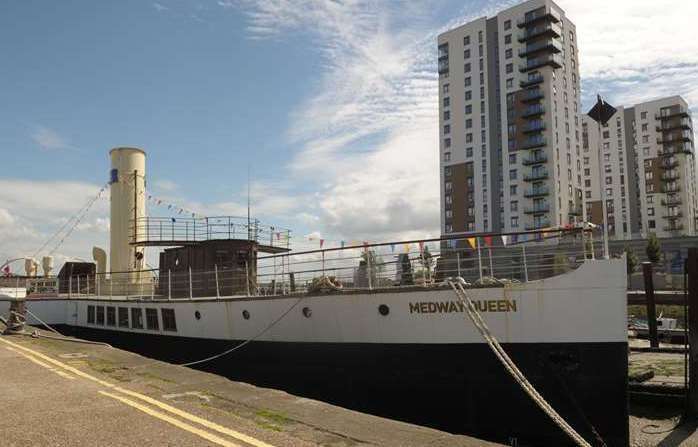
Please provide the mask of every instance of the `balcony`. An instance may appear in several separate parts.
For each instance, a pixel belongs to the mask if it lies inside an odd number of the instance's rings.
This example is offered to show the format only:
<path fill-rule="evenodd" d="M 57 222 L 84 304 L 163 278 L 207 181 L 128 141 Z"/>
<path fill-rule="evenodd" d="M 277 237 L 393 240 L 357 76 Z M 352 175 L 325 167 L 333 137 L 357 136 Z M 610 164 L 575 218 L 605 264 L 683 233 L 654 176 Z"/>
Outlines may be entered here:
<path fill-rule="evenodd" d="M 520 81 L 520 87 L 523 88 L 529 87 L 543 82 L 545 77 L 541 74 L 535 74 L 533 75 L 529 75 L 527 80 Z"/>
<path fill-rule="evenodd" d="M 532 102 L 540 99 L 544 97 L 543 91 L 538 88 L 529 89 L 524 91 L 524 92 L 520 97 L 521 102 L 527 103 L 528 102 Z"/>
<path fill-rule="evenodd" d="M 671 214 L 666 213 L 668 214 L 663 215 L 663 218 L 668 219 L 679 219 L 683 217 L 683 213 L 680 211 Z"/>
<path fill-rule="evenodd" d="M 682 118 L 682 119 L 670 121 L 668 120 L 662 121 L 661 125 L 656 125 L 656 132 L 666 132 L 676 130 L 691 130 L 691 121 L 687 118 Z"/>
<path fill-rule="evenodd" d="M 555 53 L 560 53 L 562 50 L 562 46 L 557 40 L 553 39 L 549 39 L 549 40 L 527 45 L 518 52 L 519 57 L 528 57 L 542 52 Z"/>
<path fill-rule="evenodd" d="M 528 198 L 541 197 L 549 195 L 549 188 L 544 186 L 542 187 L 536 187 L 529 189 L 524 192 L 524 197 Z"/>
<path fill-rule="evenodd" d="M 524 213 L 527 214 L 535 214 L 533 215 L 548 213 L 550 210 L 550 205 L 547 203 L 542 203 L 540 204 L 536 204 L 535 203 L 533 207 L 527 207 L 524 209 Z"/>
<path fill-rule="evenodd" d="M 521 116 L 525 118 L 535 116 L 541 115 L 545 113 L 545 109 L 543 105 L 539 104 L 535 104 L 527 107 L 524 110 Z"/>
<path fill-rule="evenodd" d="M 658 151 L 658 156 L 662 157 L 666 157 L 674 155 L 683 153 L 688 154 L 692 154 L 691 145 L 692 144 L 684 143 L 678 145 L 663 146 L 663 150 Z"/>
<path fill-rule="evenodd" d="M 663 227 L 663 230 L 669 232 L 676 232 L 683 231 L 684 227 L 684 225 L 682 224 L 677 224 L 673 225 L 670 225 Z"/>
<path fill-rule="evenodd" d="M 519 71 L 523 73 L 532 70 L 548 65 L 554 68 L 558 68 L 562 67 L 563 61 L 561 56 L 554 54 L 552 55 L 542 56 L 532 59 L 528 59 L 526 64 L 519 67 Z"/>
<path fill-rule="evenodd" d="M 583 210 L 581 206 L 577 206 L 575 207 L 571 207 L 567 214 L 570 216 L 582 216 L 583 214 Z"/>
<path fill-rule="evenodd" d="M 662 185 L 661 192 L 664 193 L 677 193 L 681 191 L 681 189 L 680 185 L 672 184 L 668 184 L 663 186 Z"/>
<path fill-rule="evenodd" d="M 663 114 L 659 113 L 654 115 L 656 120 L 667 120 L 676 117 L 690 117 L 689 110 L 683 107 L 680 107 L 673 110 Z"/>
<path fill-rule="evenodd" d="M 547 228 L 551 226 L 550 220 L 548 219 L 541 219 L 537 221 L 536 222 L 535 220 L 533 224 L 526 225 L 525 228 L 527 231 Z"/>
<path fill-rule="evenodd" d="M 680 136 L 674 135 L 665 136 L 657 138 L 657 144 L 662 145 L 676 143 L 690 142 L 692 139 L 690 134 L 678 135 Z"/>
<path fill-rule="evenodd" d="M 681 205 L 682 201 L 680 197 L 669 197 L 671 198 L 663 199 L 661 201 L 661 205 L 664 206 L 674 206 Z"/>
<path fill-rule="evenodd" d="M 524 175 L 524 181 L 529 182 L 544 180 L 549 178 L 549 174 L 547 170 L 545 169 L 537 169 L 539 170 L 534 170 L 529 174 Z"/>
<path fill-rule="evenodd" d="M 520 149 L 524 150 L 542 147 L 546 145 L 546 139 L 541 136 L 535 136 L 525 139 L 521 144 Z"/>
<path fill-rule="evenodd" d="M 661 173 L 661 180 L 664 181 L 674 181 L 679 179 L 680 177 L 679 173 L 670 171 L 666 172 Z"/>
<path fill-rule="evenodd" d="M 660 168 L 665 170 L 669 170 L 674 168 L 678 166 L 680 164 L 679 163 L 678 159 L 674 158 L 665 158 L 661 160 L 660 164 Z"/>
<path fill-rule="evenodd" d="M 539 21 L 547 20 L 554 23 L 558 23 L 561 19 L 561 18 L 558 12 L 552 9 L 540 9 L 532 11 L 525 14 L 523 19 L 517 20 L 517 27 L 522 28 L 526 27 Z"/>
<path fill-rule="evenodd" d="M 547 156 L 543 154 L 537 154 L 535 155 L 527 158 L 523 158 L 522 163 L 525 166 L 529 166 L 546 163 L 548 160 Z"/>
<path fill-rule="evenodd" d="M 529 28 L 519 34 L 518 41 L 522 43 L 538 37 L 546 36 L 547 37 L 560 37 L 562 34 L 562 30 L 560 26 L 552 23 L 548 23 L 537 26 L 533 28 Z"/>
<path fill-rule="evenodd" d="M 522 132 L 525 133 L 529 133 L 540 132 L 544 130 L 545 130 L 546 126 L 544 121 L 536 120 L 538 121 L 531 121 L 526 124 L 522 127 Z"/>

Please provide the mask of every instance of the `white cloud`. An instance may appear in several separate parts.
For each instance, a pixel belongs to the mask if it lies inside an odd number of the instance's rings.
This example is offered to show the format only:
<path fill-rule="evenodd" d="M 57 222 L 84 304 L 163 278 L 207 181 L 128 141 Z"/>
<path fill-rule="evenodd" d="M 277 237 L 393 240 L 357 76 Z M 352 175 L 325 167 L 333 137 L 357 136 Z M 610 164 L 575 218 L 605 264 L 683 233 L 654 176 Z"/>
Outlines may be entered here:
<path fill-rule="evenodd" d="M 162 179 L 154 181 L 154 185 L 157 190 L 165 192 L 170 192 L 175 190 L 178 189 L 178 184 L 170 180 L 165 179 Z"/>
<path fill-rule="evenodd" d="M 169 9 L 169 8 L 165 6 L 160 3 L 156 2 L 155 1 L 152 5 L 154 9 L 155 9 L 159 12 L 165 11 Z"/>
<path fill-rule="evenodd" d="M 31 137 L 34 142 L 39 145 L 42 150 L 52 150 L 73 149 L 73 147 L 61 136 L 55 131 L 46 127 L 40 126 L 32 133 Z"/>

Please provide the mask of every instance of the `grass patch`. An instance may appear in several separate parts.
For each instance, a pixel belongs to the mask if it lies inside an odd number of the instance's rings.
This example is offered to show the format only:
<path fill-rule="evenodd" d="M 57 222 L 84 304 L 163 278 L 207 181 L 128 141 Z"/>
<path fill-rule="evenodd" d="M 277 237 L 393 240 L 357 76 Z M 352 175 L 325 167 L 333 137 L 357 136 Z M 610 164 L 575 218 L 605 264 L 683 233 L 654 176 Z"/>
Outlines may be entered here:
<path fill-rule="evenodd" d="M 146 379 L 152 379 L 167 383 L 175 384 L 176 382 L 170 379 L 165 378 L 155 374 L 147 371 L 142 371 L 144 372 L 137 372 L 135 373 L 136 375 Z"/>
<path fill-rule="evenodd" d="M 258 410 L 255 414 L 257 418 L 256 422 L 260 425 L 274 430 L 281 431 L 281 427 L 288 424 L 292 421 L 283 414 L 269 410 Z"/>

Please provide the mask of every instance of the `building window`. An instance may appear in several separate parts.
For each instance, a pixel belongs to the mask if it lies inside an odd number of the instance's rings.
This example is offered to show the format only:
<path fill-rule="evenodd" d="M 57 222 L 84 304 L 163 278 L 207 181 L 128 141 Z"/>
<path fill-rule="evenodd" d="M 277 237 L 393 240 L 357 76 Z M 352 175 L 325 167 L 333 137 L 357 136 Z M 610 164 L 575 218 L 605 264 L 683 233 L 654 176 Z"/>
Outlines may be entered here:
<path fill-rule="evenodd" d="M 450 105 L 450 97 L 444 97 L 443 100 L 443 106 L 445 107 L 449 107 Z"/>
<path fill-rule="evenodd" d="M 464 85 L 465 87 L 469 87 L 471 84 L 471 77 L 465 77 L 464 81 Z"/>
<path fill-rule="evenodd" d="M 469 90 L 465 92 L 465 100 L 471 100 L 472 98 L 472 92 Z"/>
<path fill-rule="evenodd" d="M 512 35 L 510 34 L 506 34 L 504 40 L 505 44 L 511 44 L 512 40 Z"/>
<path fill-rule="evenodd" d="M 175 313 L 175 309 L 161 309 L 162 319 L 163 331 L 171 331 L 176 332 L 177 330 Z"/>
<path fill-rule="evenodd" d="M 449 92 L 449 84 L 447 83 L 442 86 L 442 90 L 444 94 L 448 94 Z"/>
<path fill-rule="evenodd" d="M 444 111 L 444 119 L 445 121 L 450 120 L 450 111 Z"/>
<path fill-rule="evenodd" d="M 465 114 L 471 114 L 472 112 L 472 105 L 469 104 L 465 106 Z"/>
<path fill-rule="evenodd" d="M 513 56 L 513 50 L 510 48 L 509 48 L 505 50 L 505 59 L 511 59 Z"/>
<path fill-rule="evenodd" d="M 152 330 L 159 330 L 159 325 L 158 314 L 157 309 L 151 308 L 146 308 L 146 323 L 147 329 Z"/>
<path fill-rule="evenodd" d="M 100 325 L 104 325 L 105 321 L 105 315 L 104 308 L 103 306 L 99 306 L 97 307 L 96 308 L 96 324 Z"/>
<path fill-rule="evenodd" d="M 506 63 L 506 70 L 505 68 L 506 73 L 513 73 L 513 65 L 512 63 L 508 63 L 507 65 Z"/>
<path fill-rule="evenodd" d="M 483 42 L 483 31 L 478 31 L 478 42 L 481 43 Z"/>
<path fill-rule="evenodd" d="M 450 177 L 452 173 L 452 171 L 451 167 L 445 167 L 444 170 L 444 176 L 446 177 Z"/>
<path fill-rule="evenodd" d="M 590 199 L 591 199 L 591 191 L 587 191 L 589 190 L 585 191 L 585 198 Z"/>
<path fill-rule="evenodd" d="M 653 216 L 655 215 L 654 208 L 647 208 L 647 215 L 649 216 Z"/>
<path fill-rule="evenodd" d="M 473 139 L 473 137 L 472 133 L 467 133 L 466 136 L 466 143 L 471 143 Z"/>
<path fill-rule="evenodd" d="M 506 81 L 506 88 L 513 88 L 513 78 L 508 78 Z"/>
<path fill-rule="evenodd" d="M 512 180 L 516 180 L 517 178 L 517 170 L 515 169 L 511 169 L 509 172 L 509 179 Z"/>
<path fill-rule="evenodd" d="M 451 153 L 449 152 L 445 152 L 444 155 L 444 162 L 450 162 L 451 158 Z"/>
<path fill-rule="evenodd" d="M 451 146 L 451 140 L 450 138 L 446 138 L 444 141 L 444 144 L 445 148 L 450 148 Z"/>
<path fill-rule="evenodd" d="M 647 123 L 643 123 L 641 127 L 643 133 L 644 132 L 648 132 L 648 125 Z"/>
<path fill-rule="evenodd" d="M 517 163 L 517 157 L 515 153 L 509 155 L 509 164 L 513 164 L 512 165 Z"/>
<path fill-rule="evenodd" d="M 518 210 L 518 201 L 511 201 L 510 204 L 510 211 L 513 212 L 517 212 Z"/>
<path fill-rule="evenodd" d="M 471 157 L 473 156 L 473 149 L 472 147 L 468 147 L 467 149 L 466 147 L 466 157 L 470 158 Z"/>
<path fill-rule="evenodd" d="M 142 309 L 138 308 L 131 308 L 131 320 L 132 328 L 135 329 L 143 329 L 143 320 Z"/>
<path fill-rule="evenodd" d="M 511 20 L 508 20 L 504 21 L 504 30 L 508 30 L 511 29 Z"/>
<path fill-rule="evenodd" d="M 642 120 L 646 120 L 647 118 L 647 113 L 648 112 L 645 111 L 641 112 L 641 118 Z"/>
<path fill-rule="evenodd" d="M 464 66 L 464 71 L 465 73 L 469 73 L 471 70 L 471 65 L 470 63 L 466 63 Z"/>
<path fill-rule="evenodd" d="M 465 124 L 466 129 L 468 129 L 472 128 L 472 119 L 466 119 Z"/>
<path fill-rule="evenodd" d="M 118 310 L 118 326 L 120 327 L 124 327 L 129 328 L 128 308 L 119 307 Z"/>
<path fill-rule="evenodd" d="M 656 228 L 656 224 L 654 220 L 649 220 L 648 222 L 648 226 L 651 230 L 652 229 Z"/>
<path fill-rule="evenodd" d="M 107 315 L 106 324 L 109 326 L 116 326 L 116 308 L 111 306 L 107 307 Z"/>
<path fill-rule="evenodd" d="M 471 49 L 466 49 L 464 52 L 464 59 L 466 59 L 470 58 L 471 55 L 470 50 Z"/>
<path fill-rule="evenodd" d="M 517 194 L 517 185 L 510 185 L 510 196 L 516 196 Z"/>
<path fill-rule="evenodd" d="M 87 305 L 87 324 L 94 324 L 95 322 L 95 306 L 91 305 Z"/>
<path fill-rule="evenodd" d="M 450 125 L 445 125 L 444 124 L 443 129 L 444 134 L 450 134 Z"/>
<path fill-rule="evenodd" d="M 470 36 L 464 36 L 463 41 L 464 46 L 466 46 L 470 44 Z"/>
<path fill-rule="evenodd" d="M 518 220 L 518 216 L 512 216 L 511 219 L 511 227 L 513 228 L 517 228 L 519 225 Z"/>

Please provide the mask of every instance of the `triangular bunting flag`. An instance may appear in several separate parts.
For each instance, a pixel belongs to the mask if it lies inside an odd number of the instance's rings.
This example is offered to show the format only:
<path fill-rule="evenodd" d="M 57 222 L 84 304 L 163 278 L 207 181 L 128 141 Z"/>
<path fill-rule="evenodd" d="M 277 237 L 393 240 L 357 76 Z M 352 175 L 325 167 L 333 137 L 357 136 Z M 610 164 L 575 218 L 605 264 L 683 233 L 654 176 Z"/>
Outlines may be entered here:
<path fill-rule="evenodd" d="M 477 247 L 477 238 L 473 237 L 472 238 L 468 238 L 466 239 L 471 248 L 474 249 Z"/>
<path fill-rule="evenodd" d="M 505 247 L 508 245 L 509 240 L 509 236 L 507 235 L 502 235 L 501 238 L 502 238 L 502 242 Z"/>
<path fill-rule="evenodd" d="M 488 247 L 492 247 L 492 236 L 484 236 L 483 238 L 485 243 Z"/>

